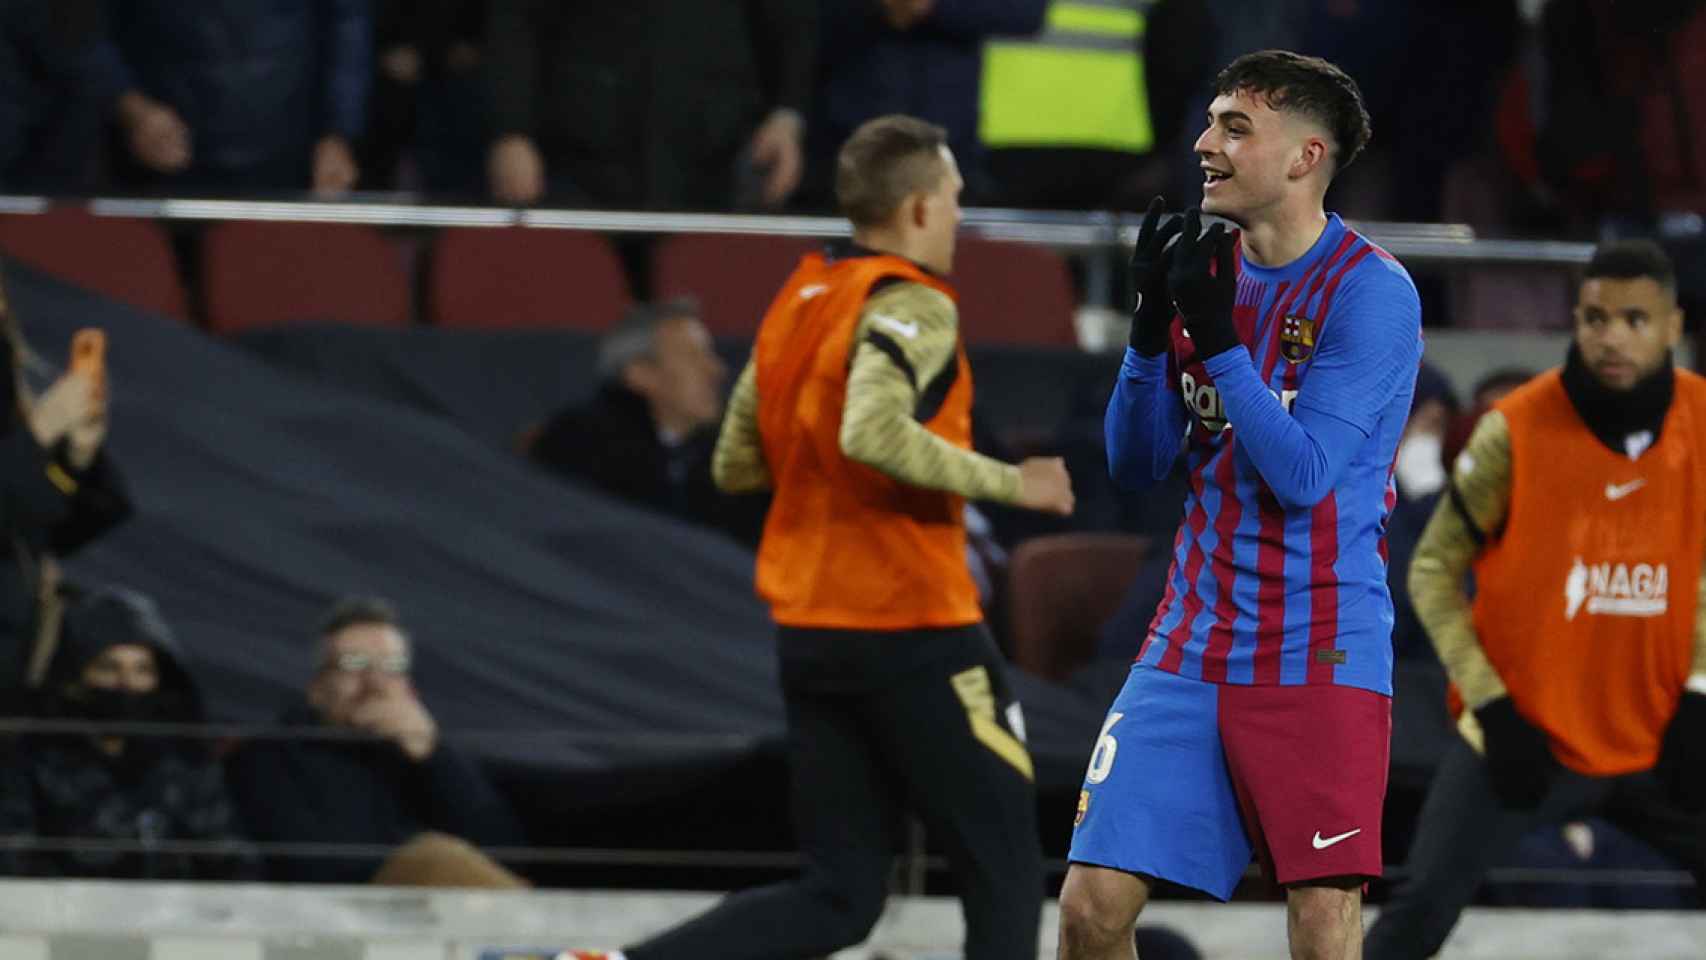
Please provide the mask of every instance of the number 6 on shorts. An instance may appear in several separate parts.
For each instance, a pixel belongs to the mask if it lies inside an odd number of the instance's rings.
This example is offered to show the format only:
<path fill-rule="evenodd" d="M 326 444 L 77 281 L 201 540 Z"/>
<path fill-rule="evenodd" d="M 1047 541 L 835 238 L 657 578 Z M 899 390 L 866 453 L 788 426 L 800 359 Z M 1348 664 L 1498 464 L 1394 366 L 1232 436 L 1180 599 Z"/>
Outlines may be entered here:
<path fill-rule="evenodd" d="M 1099 784 L 1106 780 L 1112 769 L 1118 749 L 1118 743 L 1111 733 L 1112 728 L 1123 717 L 1123 713 L 1114 712 L 1109 714 L 1105 721 L 1095 748 L 1091 756 L 1086 778 L 1089 784 Z"/>

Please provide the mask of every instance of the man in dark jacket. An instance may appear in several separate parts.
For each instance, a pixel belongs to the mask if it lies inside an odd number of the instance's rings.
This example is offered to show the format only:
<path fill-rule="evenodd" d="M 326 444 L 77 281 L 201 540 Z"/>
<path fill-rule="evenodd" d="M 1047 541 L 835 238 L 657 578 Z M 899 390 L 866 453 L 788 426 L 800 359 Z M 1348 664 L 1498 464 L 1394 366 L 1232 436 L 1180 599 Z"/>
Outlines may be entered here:
<path fill-rule="evenodd" d="M 99 0 L 8 0 L 0 5 L 0 192 L 80 193 L 92 189 L 99 168 L 102 111 L 95 97 L 92 65 L 99 20 Z"/>
<path fill-rule="evenodd" d="M 108 39 L 99 51 L 99 83 L 118 120 L 130 163 L 119 171 L 142 185 L 214 190 L 345 190 L 358 179 L 352 145 L 362 133 L 371 71 L 371 25 L 366 0 L 300 0 L 288 3 L 255 3 L 244 0 L 184 4 L 181 0 L 108 0 Z"/>
<path fill-rule="evenodd" d="M 0 834 L 46 839 L 113 841 L 138 845 L 131 850 L 19 850 L 6 853 L 3 863 L 12 875 L 172 880 L 254 878 L 260 865 L 240 837 L 221 769 L 205 741 L 76 733 L 27 736 L 0 766 Z M 44 697 L 44 711 L 50 719 L 110 723 L 200 723 L 204 720 L 201 696 L 152 600 L 128 590 L 110 588 L 78 600 L 68 610 Z M 173 841 L 212 844 L 214 851 L 197 855 L 170 848 Z"/>
<path fill-rule="evenodd" d="M 490 172 L 493 196 L 508 204 L 529 205 L 549 194 L 558 202 L 632 208 L 779 207 L 798 186 L 802 169 L 803 114 L 810 96 L 815 42 L 815 0 L 631 0 L 614 3 L 564 3 L 559 0 L 490 0 L 487 39 L 493 91 Z"/>
<path fill-rule="evenodd" d="M 722 410 L 727 371 L 692 301 L 685 300 L 635 307 L 601 342 L 599 357 L 600 390 L 589 404 L 556 413 L 530 441 L 527 450 L 531 459 L 557 475 L 591 485 L 607 493 L 654 510 L 722 530 L 754 546 L 762 527 L 763 500 L 722 494 L 711 480 L 710 463 Z"/>
<path fill-rule="evenodd" d="M 132 506 L 119 472 L 105 451 L 109 399 L 106 387 L 82 373 L 66 373 L 38 394 L 24 385 L 24 359 L 28 351 L 4 294 L 0 288 L 0 460 L 0 712 L 16 712 L 23 705 L 16 692 L 37 682 L 48 662 L 36 655 L 49 653 L 59 604 L 57 559 L 102 536 L 129 517 Z"/>
<path fill-rule="evenodd" d="M 525 839 L 511 809 L 474 760 L 440 739 L 435 721 L 417 696 L 410 679 L 410 646 L 389 603 L 354 597 L 335 605 L 320 632 L 314 673 L 304 702 L 286 712 L 281 721 L 285 726 L 352 733 L 349 738 L 253 741 L 238 750 L 227 765 L 232 787 L 252 837 L 264 842 L 381 845 L 396 850 L 390 857 L 271 857 L 268 871 L 273 880 L 347 883 L 382 882 L 512 886 L 522 883 L 471 845 L 520 846 Z"/>
<path fill-rule="evenodd" d="M 977 135 L 983 40 L 991 35 L 1031 35 L 1042 27 L 1047 0 L 821 0 L 820 56 L 817 85 L 808 140 L 808 182 L 811 202 L 829 208 L 836 151 L 864 121 L 888 114 L 911 114 L 943 127 L 967 185 L 966 194 L 974 203 L 985 194 L 982 147 Z"/>

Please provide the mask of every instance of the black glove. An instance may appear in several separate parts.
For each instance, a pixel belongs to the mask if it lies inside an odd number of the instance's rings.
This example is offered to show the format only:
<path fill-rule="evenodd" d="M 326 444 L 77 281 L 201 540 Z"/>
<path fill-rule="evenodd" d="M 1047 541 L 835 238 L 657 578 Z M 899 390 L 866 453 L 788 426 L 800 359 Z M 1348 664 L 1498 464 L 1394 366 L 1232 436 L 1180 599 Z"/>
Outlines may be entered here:
<path fill-rule="evenodd" d="M 1665 733 L 1655 773 L 1677 806 L 1687 813 L 1696 814 L 1706 810 L 1706 695 L 1689 690 L 1683 693 Z"/>
<path fill-rule="evenodd" d="M 1168 347 L 1174 307 L 1167 289 L 1168 243 L 1180 234 L 1182 223 L 1177 216 L 1161 224 L 1165 207 L 1163 199 L 1157 195 L 1150 204 L 1142 222 L 1130 262 L 1130 271 L 1134 302 L 1129 343 L 1141 356 L 1152 357 L 1164 353 Z"/>
<path fill-rule="evenodd" d="M 1215 223 L 1205 235 L 1201 233 L 1199 209 L 1193 208 L 1186 213 L 1183 231 L 1171 254 L 1167 280 L 1175 304 L 1193 341 L 1198 358 L 1204 360 L 1240 345 L 1233 319 L 1233 310 L 1236 293 L 1236 270 L 1233 238 L 1223 224 Z"/>
<path fill-rule="evenodd" d="M 1528 810 L 1537 808 L 1547 793 L 1556 765 L 1551 752 L 1547 735 L 1520 716 L 1509 696 L 1502 696 L 1473 711 L 1483 731 L 1485 765 L 1494 790 L 1502 804 L 1507 808 Z"/>

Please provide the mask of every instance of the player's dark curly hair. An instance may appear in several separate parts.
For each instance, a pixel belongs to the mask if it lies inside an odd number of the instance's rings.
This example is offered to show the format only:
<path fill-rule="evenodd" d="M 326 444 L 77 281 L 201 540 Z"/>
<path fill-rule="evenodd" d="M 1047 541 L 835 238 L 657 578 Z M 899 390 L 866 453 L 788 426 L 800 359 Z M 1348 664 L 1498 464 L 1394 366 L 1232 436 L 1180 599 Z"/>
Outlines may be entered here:
<path fill-rule="evenodd" d="M 1654 241 L 1643 238 L 1631 238 L 1604 242 L 1596 247 L 1590 261 L 1582 271 L 1582 279 L 1606 278 L 1626 280 L 1644 277 L 1653 279 L 1661 288 L 1674 295 L 1677 288 L 1675 267 L 1666 252 Z"/>
<path fill-rule="evenodd" d="M 1282 50 L 1267 50 L 1242 55 L 1220 72 L 1215 81 L 1215 94 L 1223 95 L 1241 92 L 1259 97 L 1276 110 L 1287 110 L 1305 114 L 1322 124 L 1333 138 L 1334 173 L 1350 165 L 1365 147 L 1371 136 L 1371 123 L 1358 86 L 1352 78 L 1337 66 L 1323 59 Z"/>

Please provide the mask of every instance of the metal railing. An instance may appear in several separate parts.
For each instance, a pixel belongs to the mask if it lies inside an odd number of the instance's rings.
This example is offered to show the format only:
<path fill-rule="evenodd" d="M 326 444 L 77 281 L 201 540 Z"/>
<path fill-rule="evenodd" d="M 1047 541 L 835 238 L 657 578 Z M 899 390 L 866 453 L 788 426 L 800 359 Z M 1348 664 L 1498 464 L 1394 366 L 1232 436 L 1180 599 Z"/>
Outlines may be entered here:
<path fill-rule="evenodd" d="M 93 215 L 188 221 L 250 220 L 353 223 L 378 226 L 419 228 L 519 226 L 528 228 L 581 230 L 617 234 L 752 234 L 827 238 L 847 235 L 846 221 L 834 217 L 698 213 L 663 213 L 559 209 L 521 209 L 471 205 L 416 204 L 381 194 L 336 201 L 289 201 L 170 198 L 97 198 L 82 202 Z M 1411 261 L 1451 264 L 1485 263 L 1575 266 L 1586 262 L 1593 248 L 1589 244 L 1556 241 L 1482 238 L 1466 225 L 1366 221 L 1353 225 L 1398 257 Z M 966 210 L 965 229 L 985 237 L 1050 246 L 1067 252 L 1088 252 L 1132 243 L 1138 226 L 1137 216 L 1095 212 L 1057 212 L 975 208 Z M 0 213 L 24 214 L 45 212 L 56 201 L 40 196 L 0 196 Z"/>

